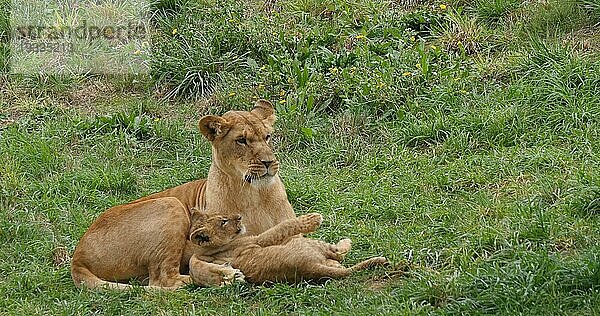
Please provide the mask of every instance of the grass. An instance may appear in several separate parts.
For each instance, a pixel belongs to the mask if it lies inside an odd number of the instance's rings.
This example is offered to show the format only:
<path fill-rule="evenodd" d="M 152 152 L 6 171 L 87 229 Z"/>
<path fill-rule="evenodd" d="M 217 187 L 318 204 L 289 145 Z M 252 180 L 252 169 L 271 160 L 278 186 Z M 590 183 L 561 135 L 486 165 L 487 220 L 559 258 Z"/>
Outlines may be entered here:
<path fill-rule="evenodd" d="M 0 267 L 0 310 L 7 314 L 371 314 L 600 314 L 600 128 L 600 43 L 597 1 L 489 1 L 417 2 L 409 7 L 386 1 L 279 1 L 271 5 L 258 2 L 176 0 L 154 3 L 152 19 L 158 30 L 149 76 L 9 76 L 0 85 Z M 188 288 L 171 293 L 135 291 L 102 293 L 75 289 L 69 274 L 69 256 L 88 226 L 106 208 L 207 175 L 211 150 L 196 128 L 199 117 L 232 109 L 248 109 L 255 98 L 268 98 L 278 105 L 276 145 L 289 198 L 297 213 L 322 212 L 326 223 L 312 236 L 332 242 L 347 236 L 355 242 L 346 264 L 379 254 L 392 260 L 392 267 L 362 272 L 348 278 L 315 285 L 234 286 L 223 288 Z"/>
<path fill-rule="evenodd" d="M 2 0 L 0 3 L 1 10 L 0 8 L 0 76 L 6 73 L 8 69 L 8 64 L 9 38 L 10 40 L 8 29 L 9 31 L 9 23 L 10 21 L 9 16 L 10 0 Z"/>

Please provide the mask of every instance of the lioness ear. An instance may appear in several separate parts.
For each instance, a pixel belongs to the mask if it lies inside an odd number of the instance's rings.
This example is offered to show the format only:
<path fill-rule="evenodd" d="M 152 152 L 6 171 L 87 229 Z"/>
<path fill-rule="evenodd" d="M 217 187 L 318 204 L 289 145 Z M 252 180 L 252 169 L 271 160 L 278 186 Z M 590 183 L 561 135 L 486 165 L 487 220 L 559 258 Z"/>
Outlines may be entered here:
<path fill-rule="evenodd" d="M 189 237 L 190 241 L 191 241 L 196 244 L 201 245 L 210 241 L 210 237 L 206 234 L 206 230 L 205 226 L 195 230 L 191 233 Z"/>
<path fill-rule="evenodd" d="M 208 115 L 201 118 L 199 124 L 199 128 L 202 134 L 210 141 L 212 141 L 220 135 L 224 133 L 229 129 L 229 125 L 225 119 L 218 116 Z"/>
<path fill-rule="evenodd" d="M 276 117 L 274 113 L 274 107 L 269 101 L 260 99 L 256 102 L 254 108 L 250 111 L 257 116 L 266 124 L 271 126 L 275 123 Z"/>

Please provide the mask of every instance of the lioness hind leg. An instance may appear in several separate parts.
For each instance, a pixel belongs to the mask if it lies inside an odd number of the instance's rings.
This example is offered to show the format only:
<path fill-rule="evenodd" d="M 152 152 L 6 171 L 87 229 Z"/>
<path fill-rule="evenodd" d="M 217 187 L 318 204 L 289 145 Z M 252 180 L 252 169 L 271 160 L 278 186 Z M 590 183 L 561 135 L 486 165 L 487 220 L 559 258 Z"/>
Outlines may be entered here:
<path fill-rule="evenodd" d="M 149 269 L 149 286 L 153 287 L 162 288 L 169 290 L 177 289 L 186 285 L 193 283 L 191 277 L 188 275 L 181 275 L 179 272 L 179 260 L 174 257 L 165 259 L 160 265 L 151 267 Z"/>
<path fill-rule="evenodd" d="M 167 278 L 163 278 L 159 281 L 155 283 L 151 281 L 148 287 L 161 289 L 166 290 L 175 290 L 180 288 L 188 284 L 194 283 L 189 275 L 178 275 L 173 277 Z"/>
<path fill-rule="evenodd" d="M 76 287 L 80 288 L 84 287 L 90 289 L 114 289 L 118 290 L 131 289 L 132 285 L 120 283 L 106 281 L 101 279 L 96 276 L 88 269 L 76 263 L 72 263 L 71 271 L 72 277 Z"/>

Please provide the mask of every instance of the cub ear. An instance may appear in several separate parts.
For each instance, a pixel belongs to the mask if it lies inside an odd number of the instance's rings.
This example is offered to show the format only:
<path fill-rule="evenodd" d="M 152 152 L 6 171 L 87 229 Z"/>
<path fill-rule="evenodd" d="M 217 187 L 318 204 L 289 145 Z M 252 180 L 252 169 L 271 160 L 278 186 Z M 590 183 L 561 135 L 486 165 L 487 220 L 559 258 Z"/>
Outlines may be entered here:
<path fill-rule="evenodd" d="M 215 139 L 220 135 L 227 132 L 230 127 L 228 123 L 224 118 L 217 116 L 212 115 L 208 115 L 201 118 L 199 124 L 199 128 L 202 134 L 211 142 Z"/>
<path fill-rule="evenodd" d="M 203 225 L 207 221 L 209 217 L 207 213 L 195 207 L 191 209 L 191 220 L 192 224 L 198 224 Z"/>
<path fill-rule="evenodd" d="M 193 232 L 198 229 L 203 228 L 207 221 L 209 217 L 206 213 L 196 208 L 192 208 L 191 211 L 191 224 L 190 231 Z M 192 240 L 191 237 L 190 240 Z"/>
<path fill-rule="evenodd" d="M 205 226 L 200 228 L 193 231 L 192 232 L 189 237 L 190 241 L 191 241 L 196 244 L 201 245 L 210 241 L 210 238 L 207 233 Z"/>
<path fill-rule="evenodd" d="M 274 112 L 274 107 L 269 101 L 261 99 L 261 100 L 256 101 L 255 105 L 251 112 L 257 116 L 266 124 L 272 127 L 276 119 Z"/>

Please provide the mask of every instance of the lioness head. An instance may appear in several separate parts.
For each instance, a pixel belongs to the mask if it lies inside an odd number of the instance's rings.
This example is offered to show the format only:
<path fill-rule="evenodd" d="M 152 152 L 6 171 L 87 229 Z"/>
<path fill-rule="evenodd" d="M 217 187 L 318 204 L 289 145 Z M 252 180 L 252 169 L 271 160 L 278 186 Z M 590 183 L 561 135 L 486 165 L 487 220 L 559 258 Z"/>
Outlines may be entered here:
<path fill-rule="evenodd" d="M 273 125 L 276 119 L 272 104 L 264 100 L 259 100 L 251 111 L 230 111 L 221 116 L 208 115 L 202 118 L 199 123 L 200 132 L 211 142 L 213 154 L 213 162 L 217 168 L 233 177 L 237 177 L 245 182 L 256 185 L 270 184 L 278 171 L 280 165 L 273 152 L 271 136 L 273 131 Z"/>
<path fill-rule="evenodd" d="M 194 210 L 192 214 L 192 226 L 189 238 L 192 242 L 201 246 L 214 247 L 218 247 L 228 243 L 237 237 L 245 233 L 245 229 L 241 222 L 241 215 L 237 214 L 233 215 L 209 215 L 203 212 L 196 210 Z"/>

